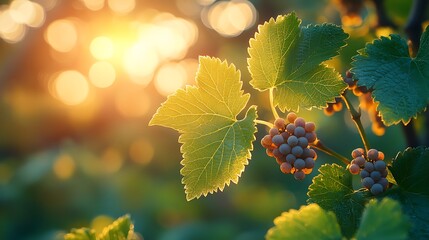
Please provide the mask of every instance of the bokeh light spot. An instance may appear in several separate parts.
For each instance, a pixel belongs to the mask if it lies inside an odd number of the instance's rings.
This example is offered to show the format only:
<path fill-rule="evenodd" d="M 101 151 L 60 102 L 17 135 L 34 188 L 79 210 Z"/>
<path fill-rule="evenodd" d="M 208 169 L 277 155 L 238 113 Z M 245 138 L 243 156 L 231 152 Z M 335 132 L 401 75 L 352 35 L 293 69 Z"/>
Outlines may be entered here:
<path fill-rule="evenodd" d="M 151 100 L 149 95 L 141 89 L 137 88 L 129 89 L 131 88 L 127 88 L 117 92 L 115 100 L 116 107 L 121 114 L 125 117 L 140 117 L 147 113 L 149 109 L 151 104 Z"/>
<path fill-rule="evenodd" d="M 144 77 L 152 75 L 156 69 L 158 65 L 160 60 L 158 55 L 155 49 L 151 48 L 149 45 L 144 42 L 139 42 L 133 46 L 125 52 L 123 62 L 125 70 L 129 75 L 136 77 Z"/>
<path fill-rule="evenodd" d="M 121 14 L 126 14 L 134 10 L 136 3 L 136 1 L 134 0 L 108 0 L 108 5 L 110 9 L 116 13 Z"/>
<path fill-rule="evenodd" d="M 97 11 L 103 8 L 104 6 L 105 1 L 103 0 L 82 0 L 85 6 L 86 7 L 90 10 L 95 11 Z"/>
<path fill-rule="evenodd" d="M 109 38 L 104 36 L 100 36 L 93 39 L 90 45 L 90 49 L 91 53 L 95 58 L 99 60 L 103 60 L 108 59 L 112 57 L 114 53 L 114 48 L 113 41 Z"/>
<path fill-rule="evenodd" d="M 75 168 L 75 163 L 73 159 L 70 155 L 66 154 L 62 154 L 58 156 L 53 165 L 53 171 L 56 176 L 60 179 L 64 180 L 68 179 L 74 174 Z"/>
<path fill-rule="evenodd" d="M 51 47 L 57 51 L 62 52 L 68 52 L 72 50 L 76 46 L 77 42 L 78 35 L 77 30 L 75 24 L 71 21 L 66 19 L 54 20 L 51 24 L 50 24 L 45 32 L 45 40 Z"/>
<path fill-rule="evenodd" d="M 89 71 L 89 79 L 94 86 L 101 88 L 105 88 L 111 86 L 114 82 L 116 78 L 116 71 L 112 64 L 108 62 L 103 61 L 99 61 L 99 62 L 94 63 L 91 67 Z"/>
<path fill-rule="evenodd" d="M 79 72 L 72 70 L 68 70 L 70 71 L 65 71 L 60 73 L 54 81 L 55 92 L 57 97 L 64 103 L 68 105 L 76 105 L 82 103 L 87 97 L 89 92 L 89 88 L 88 83 L 84 76 Z"/>
<path fill-rule="evenodd" d="M 122 166 L 123 162 L 123 158 L 121 153 L 120 153 L 118 149 L 111 147 L 110 147 L 106 149 L 102 155 L 101 159 L 103 163 L 102 164 L 104 172 L 109 173 L 114 173 L 118 171 Z"/>
<path fill-rule="evenodd" d="M 131 144 L 129 148 L 129 153 L 130 159 L 136 163 L 143 165 L 145 165 L 149 163 L 152 159 L 154 155 L 154 149 L 153 145 L 146 139 L 142 138 L 138 139 Z"/>
<path fill-rule="evenodd" d="M 185 68 L 181 65 L 176 63 L 166 63 L 159 69 L 156 75 L 155 80 L 155 87 L 160 94 L 166 96 L 174 92 L 185 85 L 187 80 L 187 72 Z"/>

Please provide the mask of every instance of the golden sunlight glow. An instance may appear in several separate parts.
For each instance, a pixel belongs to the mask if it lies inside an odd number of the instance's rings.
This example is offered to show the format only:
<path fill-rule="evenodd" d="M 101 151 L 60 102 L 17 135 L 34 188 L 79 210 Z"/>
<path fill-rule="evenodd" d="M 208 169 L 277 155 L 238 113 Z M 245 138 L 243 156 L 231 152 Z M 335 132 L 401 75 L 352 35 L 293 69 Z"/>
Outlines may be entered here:
<path fill-rule="evenodd" d="M 89 86 L 87 81 L 83 75 L 79 72 L 72 70 L 68 70 L 70 71 L 65 71 L 60 73 L 54 81 L 55 95 L 64 103 L 68 105 L 76 105 L 82 103 L 87 97 L 89 93 Z"/>
<path fill-rule="evenodd" d="M 90 49 L 91 53 L 96 59 L 101 60 L 109 59 L 113 56 L 114 52 L 114 48 L 113 41 L 109 38 L 104 36 L 100 36 L 93 39 L 90 45 Z"/>
<path fill-rule="evenodd" d="M 77 43 L 77 39 L 78 35 L 77 30 L 75 24 L 71 21 L 66 19 L 54 20 L 51 24 L 50 24 L 45 32 L 45 40 L 51 47 L 57 51 L 62 52 L 69 52 L 74 48 Z"/>
<path fill-rule="evenodd" d="M 82 0 L 85 6 L 86 7 L 90 10 L 95 11 L 97 11 L 103 8 L 104 6 L 104 2 L 106 1 L 102 0 Z"/>
<path fill-rule="evenodd" d="M 148 112 L 151 104 L 151 100 L 149 96 L 143 89 L 139 88 L 125 88 L 116 92 L 115 104 L 118 111 L 125 117 L 140 117 Z"/>
<path fill-rule="evenodd" d="M 115 12 L 119 14 L 126 14 L 134 10 L 136 3 L 136 1 L 134 0 L 108 0 L 107 2 L 110 9 Z"/>
<path fill-rule="evenodd" d="M 26 27 L 24 25 L 17 22 L 13 19 L 12 15 L 10 10 L 8 9 L 8 10 L 0 11 L 0 37 L 7 42 L 11 43 L 15 43 L 20 41 L 21 40 L 22 40 L 25 35 L 26 31 Z"/>
<path fill-rule="evenodd" d="M 44 21 L 45 15 L 44 9 L 43 8 L 40 4 L 26 0 L 14 0 L 10 5 L 10 10 L 12 18 L 18 23 L 25 24 L 32 27 L 37 27 L 41 26 Z"/>
<path fill-rule="evenodd" d="M 248 1 L 242 0 L 226 2 L 228 1 L 221 1 L 211 6 L 208 12 L 206 12 L 207 16 L 202 16 L 202 20 L 203 19 L 207 18 L 208 24 L 216 31 L 223 36 L 228 37 L 234 37 L 239 35 L 245 30 L 253 26 L 256 22 L 256 17 L 257 13 L 255 7 Z"/>
<path fill-rule="evenodd" d="M 216 1 L 214 0 L 197 0 L 197 3 L 203 6 L 208 6 L 214 3 Z"/>
<path fill-rule="evenodd" d="M 54 173 L 59 179 L 64 180 L 68 179 L 74 174 L 75 168 L 75 163 L 72 157 L 68 154 L 60 154 L 56 160 L 53 165 L 53 171 Z"/>
<path fill-rule="evenodd" d="M 114 82 L 116 78 L 116 71 L 114 67 L 111 63 L 103 61 L 101 61 L 94 63 L 91 67 L 88 74 L 89 78 L 89 79 L 94 86 L 101 88 L 105 88 L 111 86 Z"/>
<path fill-rule="evenodd" d="M 195 78 L 197 70 L 198 70 L 199 64 L 197 59 L 190 58 L 180 61 L 179 64 L 186 70 L 187 76 L 186 84 L 193 85 L 195 84 Z"/>
<path fill-rule="evenodd" d="M 131 77 L 142 78 L 152 75 L 156 69 L 158 65 L 160 60 L 158 55 L 155 49 L 150 47 L 150 45 L 142 41 L 140 41 L 134 45 L 129 49 L 125 52 L 123 61 L 124 69 Z"/>
<path fill-rule="evenodd" d="M 114 221 L 114 219 L 108 216 L 104 215 L 102 215 L 95 217 L 91 222 L 91 229 L 94 229 L 96 233 L 96 234 L 100 234 L 103 230 L 103 229 Z"/>
<path fill-rule="evenodd" d="M 387 37 L 388 36 L 394 32 L 392 28 L 390 27 L 380 27 L 376 28 L 376 36 L 379 38 L 383 36 Z"/>
<path fill-rule="evenodd" d="M 357 15 L 343 15 L 341 19 L 342 23 L 345 27 L 357 27 L 362 25 L 363 24 L 363 20 L 362 20 L 361 16 Z"/>
<path fill-rule="evenodd" d="M 160 94 L 166 96 L 174 92 L 185 85 L 187 80 L 187 72 L 185 68 L 181 64 L 175 63 L 166 63 L 159 69 L 155 77 L 155 87 Z"/>
<path fill-rule="evenodd" d="M 143 165 L 150 163 L 154 155 L 154 148 L 152 144 L 146 139 L 144 138 L 143 138 L 135 140 L 130 146 L 129 149 L 129 153 L 130 159 L 136 163 Z"/>
<path fill-rule="evenodd" d="M 108 147 L 103 153 L 101 157 L 104 172 L 108 173 L 112 173 L 116 172 L 121 168 L 123 163 L 123 159 L 122 155 L 118 149 L 112 147 Z"/>

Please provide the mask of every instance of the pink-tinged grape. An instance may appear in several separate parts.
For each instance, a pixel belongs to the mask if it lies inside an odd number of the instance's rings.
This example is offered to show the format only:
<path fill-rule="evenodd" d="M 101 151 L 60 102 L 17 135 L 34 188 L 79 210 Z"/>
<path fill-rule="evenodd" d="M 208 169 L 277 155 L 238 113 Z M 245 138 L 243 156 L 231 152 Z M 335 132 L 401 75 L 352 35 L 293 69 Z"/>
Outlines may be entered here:
<path fill-rule="evenodd" d="M 349 168 L 349 172 L 354 175 L 355 175 L 359 174 L 360 168 L 357 164 L 351 164 Z"/>
<path fill-rule="evenodd" d="M 375 149 L 370 149 L 369 151 L 368 149 L 367 155 L 368 159 L 373 160 L 371 161 L 376 161 L 378 158 L 378 151 Z"/>
<path fill-rule="evenodd" d="M 314 123 L 312 122 L 307 122 L 305 125 L 305 131 L 308 132 L 313 132 L 315 129 L 316 128 Z"/>
<path fill-rule="evenodd" d="M 298 157 L 301 156 L 303 152 L 303 148 L 300 146 L 294 146 L 291 150 L 292 154 Z"/>
<path fill-rule="evenodd" d="M 371 177 L 367 177 L 363 179 L 362 178 L 362 183 L 365 188 L 369 189 L 374 185 L 374 181 Z"/>
<path fill-rule="evenodd" d="M 293 135 L 289 137 L 287 141 L 288 144 L 292 147 L 296 146 L 298 143 L 298 138 L 295 136 Z"/>
<path fill-rule="evenodd" d="M 297 117 L 297 115 L 293 112 L 289 112 L 291 113 L 288 113 L 287 117 L 286 117 L 289 122 L 290 123 L 294 123 L 294 122 Z"/>
<path fill-rule="evenodd" d="M 284 141 L 288 141 L 287 140 L 291 135 L 287 132 L 282 132 L 281 135 L 284 139 Z"/>
<path fill-rule="evenodd" d="M 295 136 L 299 138 L 300 137 L 304 137 L 306 133 L 304 128 L 299 126 L 300 127 L 296 127 L 294 133 Z"/>
<path fill-rule="evenodd" d="M 389 183 L 387 179 L 386 178 L 382 178 L 376 183 L 378 183 L 382 185 L 384 189 L 386 189 Z"/>
<path fill-rule="evenodd" d="M 285 162 L 285 158 L 283 155 L 281 158 L 275 157 L 277 163 L 280 165 L 284 162 Z"/>
<path fill-rule="evenodd" d="M 305 158 L 305 167 L 306 169 L 310 169 L 314 168 L 315 162 L 313 158 L 307 157 L 309 158 Z"/>
<path fill-rule="evenodd" d="M 382 177 L 380 172 L 378 171 L 374 171 L 370 173 L 370 177 L 376 182 L 378 182 Z"/>
<path fill-rule="evenodd" d="M 374 168 L 379 171 L 381 171 L 385 169 L 386 169 L 386 163 L 384 161 L 380 160 L 375 162 L 374 163 Z"/>
<path fill-rule="evenodd" d="M 284 155 L 280 152 L 278 148 L 274 148 L 276 149 L 273 149 L 273 153 L 274 157 L 279 158 L 283 157 Z"/>
<path fill-rule="evenodd" d="M 294 134 L 295 128 L 296 128 L 295 125 L 291 124 L 288 124 L 286 127 L 286 131 L 290 133 L 290 134 Z"/>
<path fill-rule="evenodd" d="M 272 141 L 276 146 L 280 146 L 283 142 L 284 144 L 284 138 L 280 135 L 276 135 L 272 137 Z"/>
<path fill-rule="evenodd" d="M 373 184 L 371 188 L 370 189 L 370 190 L 373 195 L 377 195 L 383 192 L 384 189 L 382 185 L 378 183 L 374 183 L 376 184 Z"/>
<path fill-rule="evenodd" d="M 364 169 L 370 173 L 371 172 L 374 170 L 374 164 L 371 162 L 365 162 L 364 167 Z"/>
<path fill-rule="evenodd" d="M 283 173 L 287 174 L 291 173 L 292 167 L 292 165 L 291 164 L 287 162 L 283 162 L 280 166 L 280 169 Z"/>
<path fill-rule="evenodd" d="M 302 170 L 305 166 L 305 161 L 303 159 L 299 158 L 297 159 L 296 159 L 294 163 L 294 167 L 299 170 Z"/>
<path fill-rule="evenodd" d="M 274 156 L 273 151 L 272 149 L 267 148 L 266 150 L 266 154 L 271 157 L 273 157 Z"/>
<path fill-rule="evenodd" d="M 308 132 L 310 133 L 306 133 L 305 136 L 308 140 L 309 143 L 313 143 L 317 138 L 316 133 L 312 132 Z"/>
<path fill-rule="evenodd" d="M 293 165 L 296 159 L 296 157 L 292 154 L 288 154 L 286 157 L 286 161 L 291 164 Z"/>
<path fill-rule="evenodd" d="M 294 174 L 294 178 L 297 180 L 303 180 L 305 177 L 305 173 L 302 171 L 296 171 Z"/>
<path fill-rule="evenodd" d="M 379 151 L 378 152 L 378 159 L 376 160 L 384 160 L 385 156 L 383 152 Z"/>
<path fill-rule="evenodd" d="M 276 128 L 280 129 L 284 129 L 285 127 L 285 120 L 281 118 L 279 118 L 275 120 L 274 125 Z"/>
<path fill-rule="evenodd" d="M 308 139 L 304 137 L 299 137 L 298 140 L 298 145 L 302 147 L 303 148 L 307 148 L 308 144 Z"/>
<path fill-rule="evenodd" d="M 280 145 L 279 150 L 282 154 L 286 155 L 290 153 L 291 151 L 291 147 L 286 143 L 284 143 Z"/>
<path fill-rule="evenodd" d="M 294 122 L 294 125 L 297 127 L 303 127 L 304 129 L 305 125 L 305 120 L 303 118 L 299 117 L 297 117 Z"/>
<path fill-rule="evenodd" d="M 269 135 L 265 135 L 261 140 L 261 145 L 266 148 L 267 148 L 271 147 L 272 141 L 272 137 Z"/>
<path fill-rule="evenodd" d="M 279 130 L 276 128 L 271 128 L 269 131 L 269 135 L 273 137 L 279 134 Z"/>
<path fill-rule="evenodd" d="M 367 171 L 363 169 L 362 171 L 361 169 L 360 175 L 362 179 L 363 179 L 370 176 L 370 173 Z"/>
<path fill-rule="evenodd" d="M 358 156 L 360 157 L 357 157 L 353 160 L 355 164 L 356 164 L 360 167 L 363 167 L 366 161 L 362 156 Z"/>
<path fill-rule="evenodd" d="M 351 154 L 352 157 L 355 158 L 359 157 L 364 155 L 364 149 L 361 148 L 357 148 L 353 150 Z"/>

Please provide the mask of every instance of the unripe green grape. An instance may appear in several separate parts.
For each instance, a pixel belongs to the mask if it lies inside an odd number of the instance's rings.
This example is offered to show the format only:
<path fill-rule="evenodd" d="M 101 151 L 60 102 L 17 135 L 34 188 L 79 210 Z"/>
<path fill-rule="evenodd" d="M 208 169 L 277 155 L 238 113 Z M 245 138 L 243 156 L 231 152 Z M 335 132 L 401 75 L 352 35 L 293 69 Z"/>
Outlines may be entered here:
<path fill-rule="evenodd" d="M 378 159 L 378 150 L 374 149 L 370 149 L 369 151 L 368 149 L 367 155 L 368 159 L 375 161 Z"/>
<path fill-rule="evenodd" d="M 304 128 L 299 126 L 300 127 L 296 127 L 294 131 L 294 135 L 299 138 L 300 137 L 304 137 L 306 133 Z"/>
<path fill-rule="evenodd" d="M 283 142 L 284 144 L 284 138 L 280 135 L 276 135 L 272 137 L 272 141 L 276 146 L 280 146 Z"/>
<path fill-rule="evenodd" d="M 286 143 L 284 143 L 280 145 L 279 150 L 282 154 L 286 155 L 290 153 L 291 151 L 291 147 Z"/>
<path fill-rule="evenodd" d="M 295 155 L 291 154 L 288 154 L 286 157 L 286 161 L 291 164 L 293 165 L 296 159 Z"/>
<path fill-rule="evenodd" d="M 279 134 L 279 130 L 276 128 L 271 128 L 269 131 L 269 135 L 273 137 Z"/>
<path fill-rule="evenodd" d="M 299 117 L 295 119 L 294 124 L 296 127 L 303 127 L 304 129 L 305 125 L 305 120 L 303 118 Z"/>
<path fill-rule="evenodd" d="M 372 162 L 365 162 L 364 167 L 364 169 L 370 173 L 371 172 L 374 170 L 374 166 Z"/>
<path fill-rule="evenodd" d="M 355 175 L 359 174 L 360 168 L 358 165 L 353 163 L 354 164 L 351 164 L 349 168 L 349 172 L 354 175 Z"/>
<path fill-rule="evenodd" d="M 369 189 L 374 185 L 374 181 L 371 177 L 367 177 L 363 179 L 362 178 L 362 183 L 365 188 Z"/>
<path fill-rule="evenodd" d="M 293 154 L 298 157 L 302 155 L 303 151 L 303 148 L 300 146 L 294 146 L 291 150 L 292 154 Z"/>
<path fill-rule="evenodd" d="M 360 175 L 362 179 L 363 179 L 370 176 L 370 173 L 367 171 L 363 169 L 362 171 L 361 169 Z"/>
<path fill-rule="evenodd" d="M 290 134 L 294 134 L 295 128 L 296 128 L 295 125 L 291 124 L 288 124 L 286 127 L 286 131 L 290 133 Z"/>
<path fill-rule="evenodd" d="M 294 178 L 297 180 L 303 180 L 305 177 L 305 173 L 302 171 L 296 171 L 294 174 Z"/>
<path fill-rule="evenodd" d="M 297 116 L 294 112 L 290 112 L 289 114 L 288 112 L 287 119 L 289 122 L 290 123 L 294 123 L 294 122 L 297 117 Z"/>
<path fill-rule="evenodd" d="M 356 164 L 360 167 L 363 167 L 366 161 L 362 156 L 358 156 L 360 157 L 357 157 L 353 160 L 355 164 Z"/>
<path fill-rule="evenodd" d="M 380 160 L 375 162 L 374 163 L 374 168 L 379 171 L 381 171 L 385 169 L 386 169 L 386 163 L 384 161 Z"/>
<path fill-rule="evenodd" d="M 376 171 L 374 171 L 370 173 L 370 177 L 376 182 L 378 182 L 382 177 L 380 172 L 375 170 Z"/>
<path fill-rule="evenodd" d="M 298 145 L 302 147 L 303 148 L 307 148 L 308 144 L 308 139 L 304 137 L 299 137 L 298 140 Z"/>
<path fill-rule="evenodd" d="M 305 168 L 310 169 L 314 168 L 315 162 L 313 158 L 308 157 L 306 158 L 305 159 Z"/>
<path fill-rule="evenodd" d="M 292 136 L 289 137 L 287 141 L 288 144 L 292 147 L 296 146 L 298 143 L 298 139 L 297 137 L 292 135 Z"/>
<path fill-rule="evenodd" d="M 311 132 L 315 131 L 315 127 L 316 128 L 314 123 L 312 122 L 307 122 L 305 125 L 305 131 L 307 132 Z"/>
<path fill-rule="evenodd" d="M 287 162 L 283 162 L 280 166 L 280 169 L 283 173 L 288 174 L 291 172 L 292 166 L 291 164 Z"/>
<path fill-rule="evenodd" d="M 360 157 L 358 156 L 363 156 L 364 154 L 364 149 L 360 148 L 357 148 L 353 150 L 351 154 L 352 157 L 355 158 Z"/>
<path fill-rule="evenodd" d="M 317 138 L 316 134 L 313 132 L 308 132 L 310 133 L 306 133 L 305 136 L 307 139 L 309 143 L 313 143 Z"/>
<path fill-rule="evenodd" d="M 377 195 L 383 192 L 384 189 L 382 185 L 378 183 L 374 183 L 376 184 L 373 184 L 371 188 L 370 189 L 370 190 L 373 195 Z"/>
<path fill-rule="evenodd" d="M 280 129 L 284 129 L 285 127 L 285 120 L 281 118 L 279 118 L 275 120 L 274 124 L 276 128 Z"/>
<path fill-rule="evenodd" d="M 303 159 L 299 158 L 297 158 L 294 163 L 293 165 L 296 169 L 301 170 L 305 167 L 305 161 Z"/>

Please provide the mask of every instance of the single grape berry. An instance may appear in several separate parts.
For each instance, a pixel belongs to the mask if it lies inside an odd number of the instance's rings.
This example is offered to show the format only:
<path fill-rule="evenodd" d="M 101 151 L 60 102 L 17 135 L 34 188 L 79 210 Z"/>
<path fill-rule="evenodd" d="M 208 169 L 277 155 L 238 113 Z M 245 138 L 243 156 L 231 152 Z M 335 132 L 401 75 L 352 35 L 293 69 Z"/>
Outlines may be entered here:
<path fill-rule="evenodd" d="M 276 128 L 271 128 L 269 131 L 269 135 L 273 137 L 279 134 L 280 133 L 278 129 Z"/>
<path fill-rule="evenodd" d="M 386 163 L 384 161 L 380 160 L 375 162 L 374 161 L 374 166 L 375 170 L 380 171 L 382 171 L 386 169 Z"/>
<path fill-rule="evenodd" d="M 363 179 L 370 176 L 370 173 L 367 171 L 363 169 L 363 171 L 362 169 L 360 173 L 361 179 Z"/>
<path fill-rule="evenodd" d="M 374 170 L 374 166 L 372 162 L 365 162 L 364 167 L 364 169 L 370 173 L 371 172 Z"/>
<path fill-rule="evenodd" d="M 313 143 L 317 138 L 316 134 L 313 132 L 308 132 L 310 133 L 306 133 L 305 136 L 307 139 L 309 143 Z"/>
<path fill-rule="evenodd" d="M 378 182 L 382 177 L 380 172 L 378 171 L 374 171 L 370 173 L 370 177 L 376 182 Z"/>
<path fill-rule="evenodd" d="M 374 182 L 374 180 L 370 177 L 364 177 L 366 178 L 362 179 L 362 183 L 365 188 L 369 189 L 373 186 Z"/>
<path fill-rule="evenodd" d="M 310 169 L 314 168 L 315 162 L 313 158 L 309 157 L 308 157 L 306 158 L 305 159 L 305 167 L 306 169 Z"/>
<path fill-rule="evenodd" d="M 370 189 L 370 190 L 373 195 L 377 195 L 383 192 L 384 188 L 381 184 L 377 183 L 376 183 L 374 184 L 373 184 L 371 188 Z"/>
<path fill-rule="evenodd" d="M 288 174 L 291 172 L 292 166 L 291 164 L 287 162 L 283 162 L 280 166 L 280 169 L 283 173 Z"/>
<path fill-rule="evenodd" d="M 276 146 L 280 146 L 283 142 L 284 144 L 284 138 L 280 135 L 276 135 L 272 137 L 272 141 Z"/>
<path fill-rule="evenodd" d="M 284 130 L 285 126 L 285 120 L 281 118 L 279 118 L 275 120 L 274 125 L 279 131 L 280 131 Z"/>
<path fill-rule="evenodd" d="M 286 155 L 290 153 L 291 151 L 291 147 L 286 143 L 284 143 L 280 145 L 279 150 L 282 154 Z"/>
<path fill-rule="evenodd" d="M 294 112 L 290 112 L 289 114 L 288 112 L 287 119 L 289 123 L 294 123 L 294 122 L 297 117 L 297 116 Z"/>
<path fill-rule="evenodd" d="M 288 154 L 286 157 L 286 161 L 291 164 L 293 165 L 296 159 L 295 155 L 291 154 Z"/>
<path fill-rule="evenodd" d="M 364 157 L 360 156 L 358 157 L 354 159 L 353 158 L 354 163 L 358 165 L 359 167 L 363 167 L 366 161 Z"/>
<path fill-rule="evenodd" d="M 294 135 L 299 138 L 300 137 L 304 137 L 306 133 L 305 129 L 304 128 L 299 126 L 300 127 L 296 127 L 294 131 Z"/>
<path fill-rule="evenodd" d="M 299 170 L 302 170 L 305 166 L 305 161 L 303 159 L 299 158 L 294 162 L 294 167 Z"/>
<path fill-rule="evenodd" d="M 308 139 L 304 137 L 299 137 L 298 140 L 298 145 L 302 147 L 303 148 L 307 148 L 308 144 Z"/>
<path fill-rule="evenodd" d="M 286 127 L 286 131 L 291 134 L 294 134 L 295 128 L 296 128 L 295 125 L 291 124 L 288 124 Z"/>
<path fill-rule="evenodd" d="M 300 146 L 294 146 L 291 151 L 293 155 L 297 156 L 295 157 L 299 157 L 301 156 L 303 152 L 303 148 Z"/>
<path fill-rule="evenodd" d="M 288 144 L 292 147 L 296 146 L 298 143 L 298 138 L 295 136 L 293 135 L 289 137 L 287 141 Z"/>
<path fill-rule="evenodd" d="M 375 149 L 370 149 L 369 151 L 368 149 L 367 155 L 368 159 L 374 161 L 376 161 L 378 158 L 378 151 Z"/>
<path fill-rule="evenodd" d="M 294 174 L 294 178 L 297 180 L 303 180 L 305 177 L 305 173 L 302 171 L 296 171 Z"/>
<path fill-rule="evenodd" d="M 349 168 L 349 172 L 354 175 L 355 175 L 359 174 L 360 170 L 360 168 L 357 164 L 353 163 L 354 164 L 351 164 Z"/>
<path fill-rule="evenodd" d="M 303 127 L 304 129 L 305 125 L 305 120 L 303 118 L 299 117 L 295 119 L 294 124 L 296 127 Z"/>
<path fill-rule="evenodd" d="M 360 148 L 357 148 L 353 150 L 351 154 L 352 157 L 355 158 L 360 157 L 358 156 L 363 156 L 364 154 L 364 149 Z"/>
<path fill-rule="evenodd" d="M 315 124 L 312 122 L 306 122 L 305 127 L 305 131 L 307 132 L 311 132 L 315 131 Z"/>

